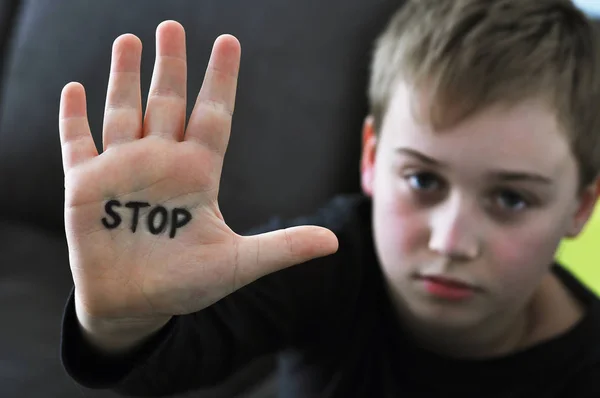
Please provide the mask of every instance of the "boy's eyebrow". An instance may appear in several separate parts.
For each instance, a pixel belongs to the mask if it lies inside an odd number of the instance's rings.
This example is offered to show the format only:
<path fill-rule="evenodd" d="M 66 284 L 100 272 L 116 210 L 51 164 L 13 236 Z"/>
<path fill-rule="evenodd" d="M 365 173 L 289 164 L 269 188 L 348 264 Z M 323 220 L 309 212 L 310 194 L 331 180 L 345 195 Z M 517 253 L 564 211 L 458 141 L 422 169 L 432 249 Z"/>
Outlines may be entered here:
<path fill-rule="evenodd" d="M 398 153 L 407 155 L 413 157 L 415 157 L 424 162 L 433 166 L 441 167 L 445 166 L 445 163 L 441 162 L 422 153 L 413 149 L 405 147 L 400 147 L 395 150 Z"/>
<path fill-rule="evenodd" d="M 490 178 L 507 182 L 516 182 L 525 181 L 536 182 L 545 184 L 549 185 L 553 183 L 552 179 L 541 175 L 525 172 L 501 171 L 495 171 L 490 173 Z"/>
<path fill-rule="evenodd" d="M 551 178 L 537 174 L 526 172 L 502 170 L 489 172 L 489 178 L 506 182 L 513 182 L 528 181 L 546 184 L 552 184 L 553 182 Z M 438 167 L 444 167 L 446 164 L 436 159 L 430 157 L 420 152 L 410 148 L 404 147 L 400 147 L 395 150 L 398 153 L 417 158 L 425 163 Z"/>

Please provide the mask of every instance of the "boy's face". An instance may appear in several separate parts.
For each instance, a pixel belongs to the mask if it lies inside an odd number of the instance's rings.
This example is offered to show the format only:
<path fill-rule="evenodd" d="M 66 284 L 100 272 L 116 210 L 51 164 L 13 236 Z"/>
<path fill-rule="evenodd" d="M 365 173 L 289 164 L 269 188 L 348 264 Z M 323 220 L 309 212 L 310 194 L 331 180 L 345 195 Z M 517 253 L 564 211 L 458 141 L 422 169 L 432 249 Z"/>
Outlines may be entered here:
<path fill-rule="evenodd" d="M 373 198 L 373 221 L 375 245 L 384 274 L 396 297 L 418 318 L 434 325 L 460 328 L 473 326 L 497 316 L 516 312 L 532 294 L 548 271 L 558 244 L 564 236 L 576 236 L 590 216 L 597 196 L 596 190 L 591 186 L 583 195 L 577 195 L 578 176 L 576 162 L 552 112 L 539 101 L 527 101 L 508 108 L 492 107 L 444 131 L 433 132 L 430 127 L 414 120 L 408 87 L 400 83 L 391 101 L 379 135 L 375 137 L 370 118 L 365 122 L 361 170 L 363 190 Z M 452 280 L 469 286 L 454 285 Z"/>

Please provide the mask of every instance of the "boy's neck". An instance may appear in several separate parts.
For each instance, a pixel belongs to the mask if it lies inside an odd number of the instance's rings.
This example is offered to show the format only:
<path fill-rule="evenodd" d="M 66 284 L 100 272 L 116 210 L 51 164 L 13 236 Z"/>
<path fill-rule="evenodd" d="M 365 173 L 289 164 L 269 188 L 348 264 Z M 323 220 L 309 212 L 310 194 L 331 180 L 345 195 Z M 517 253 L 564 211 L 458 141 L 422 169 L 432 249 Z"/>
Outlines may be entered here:
<path fill-rule="evenodd" d="M 450 330 L 446 328 L 431 326 L 417 319 L 407 311 L 398 299 L 393 299 L 394 305 L 402 321 L 403 328 L 413 335 L 413 338 L 425 348 L 443 355 L 463 359 L 478 359 L 498 357 L 508 355 L 525 349 L 550 338 L 555 337 L 565 332 L 578 322 L 583 316 L 585 311 L 581 304 L 574 298 L 553 274 L 549 273 L 544 279 L 525 307 L 516 313 L 503 316 L 467 330 Z"/>

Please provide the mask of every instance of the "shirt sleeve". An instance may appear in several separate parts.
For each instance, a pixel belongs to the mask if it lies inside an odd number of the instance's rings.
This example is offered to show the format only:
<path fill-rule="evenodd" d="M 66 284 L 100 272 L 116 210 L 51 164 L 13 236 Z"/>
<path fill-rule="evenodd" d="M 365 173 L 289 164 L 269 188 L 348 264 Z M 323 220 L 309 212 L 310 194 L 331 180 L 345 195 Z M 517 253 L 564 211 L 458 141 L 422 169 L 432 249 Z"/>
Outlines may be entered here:
<path fill-rule="evenodd" d="M 331 228 L 338 237 L 341 249 L 335 254 L 293 266 L 266 276 L 242 288 L 203 310 L 189 315 L 173 317 L 169 323 L 139 347 L 127 354 L 119 357 L 108 357 L 96 351 L 83 339 L 75 313 L 72 293 L 64 310 L 61 341 L 61 356 L 66 371 L 77 383 L 89 388 L 109 388 L 121 393 L 136 396 L 159 396 L 184 392 L 217 385 L 254 358 L 288 348 L 298 347 L 322 338 L 322 331 L 340 326 L 344 321 L 344 308 L 354 290 L 351 286 L 358 277 L 351 272 L 353 255 L 342 247 L 344 225 L 337 223 L 337 228 Z M 297 219 L 290 224 L 276 220 L 250 234 L 273 230 L 295 225 L 324 225 L 330 227 L 331 215 L 326 212 L 317 217 Z"/>

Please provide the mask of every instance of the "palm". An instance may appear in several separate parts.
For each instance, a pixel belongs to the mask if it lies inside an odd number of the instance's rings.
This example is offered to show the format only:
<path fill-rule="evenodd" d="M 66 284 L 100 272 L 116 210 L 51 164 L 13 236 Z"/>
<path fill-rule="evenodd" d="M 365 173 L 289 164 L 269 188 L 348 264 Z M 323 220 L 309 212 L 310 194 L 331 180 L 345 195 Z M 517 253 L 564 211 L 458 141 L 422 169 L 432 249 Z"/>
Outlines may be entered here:
<path fill-rule="evenodd" d="M 199 310 L 266 273 L 336 251 L 337 242 L 331 232 L 318 227 L 301 227 L 253 237 L 241 237 L 227 227 L 217 205 L 220 176 L 231 125 L 240 56 L 239 42 L 231 36 L 221 36 L 215 43 L 205 78 L 187 127 L 185 127 L 186 90 L 186 53 L 183 27 L 173 21 L 162 23 L 157 30 L 157 57 L 145 115 L 142 120 L 140 82 L 141 42 L 133 35 L 120 36 L 114 44 L 103 131 L 104 152 L 99 155 L 94 145 L 88 126 L 83 86 L 75 83 L 68 84 L 62 92 L 60 126 L 65 176 L 65 221 L 71 265 L 78 303 L 92 316 L 109 319 L 149 318 L 186 313 Z"/>
<path fill-rule="evenodd" d="M 205 281 L 219 275 L 198 274 L 193 266 L 204 262 L 201 257 L 207 256 L 224 264 L 236 257 L 232 249 L 236 236 L 224 223 L 216 203 L 217 179 L 206 172 L 203 162 L 216 155 L 195 144 L 184 142 L 164 142 L 163 138 L 149 137 L 134 143 L 124 144 L 96 159 L 79 175 L 70 176 L 79 189 L 67 190 L 69 206 L 66 210 L 67 224 L 72 226 L 71 235 L 86 258 L 79 261 L 94 265 L 74 269 L 74 279 L 82 284 L 92 282 L 86 290 L 99 289 L 94 295 L 104 307 L 115 308 L 110 300 L 124 300 L 113 289 L 136 296 L 158 297 L 154 300 L 125 299 L 138 308 L 122 308 L 123 313 L 186 313 L 195 310 L 182 305 L 187 302 L 182 295 L 193 294 L 200 298 L 194 304 L 204 306 L 218 298 L 209 292 L 194 291 L 194 286 L 203 286 L 196 279 L 200 277 Z M 121 219 L 119 227 L 108 231 L 101 222 L 102 218 L 115 225 L 115 220 L 105 211 L 105 203 L 115 197 L 121 206 L 114 209 Z M 186 209 L 193 219 L 178 228 L 172 213 L 177 209 Z M 133 210 L 125 205 L 145 201 L 149 206 L 140 208 L 136 218 Z M 161 205 L 167 212 L 166 223 L 157 212 L 150 212 Z M 234 275 L 220 275 L 235 285 Z M 153 221 L 156 230 L 150 231 L 148 221 Z M 135 160 L 137 152 L 146 155 Z M 155 170 L 157 163 L 161 165 L 159 171 Z M 163 231 L 159 233 L 161 224 L 165 225 Z M 98 313 L 103 309 L 89 309 Z M 135 175 L 135 184 L 130 180 Z M 94 303 L 86 303 L 90 308 Z M 171 231 L 175 236 L 170 239 Z"/>

